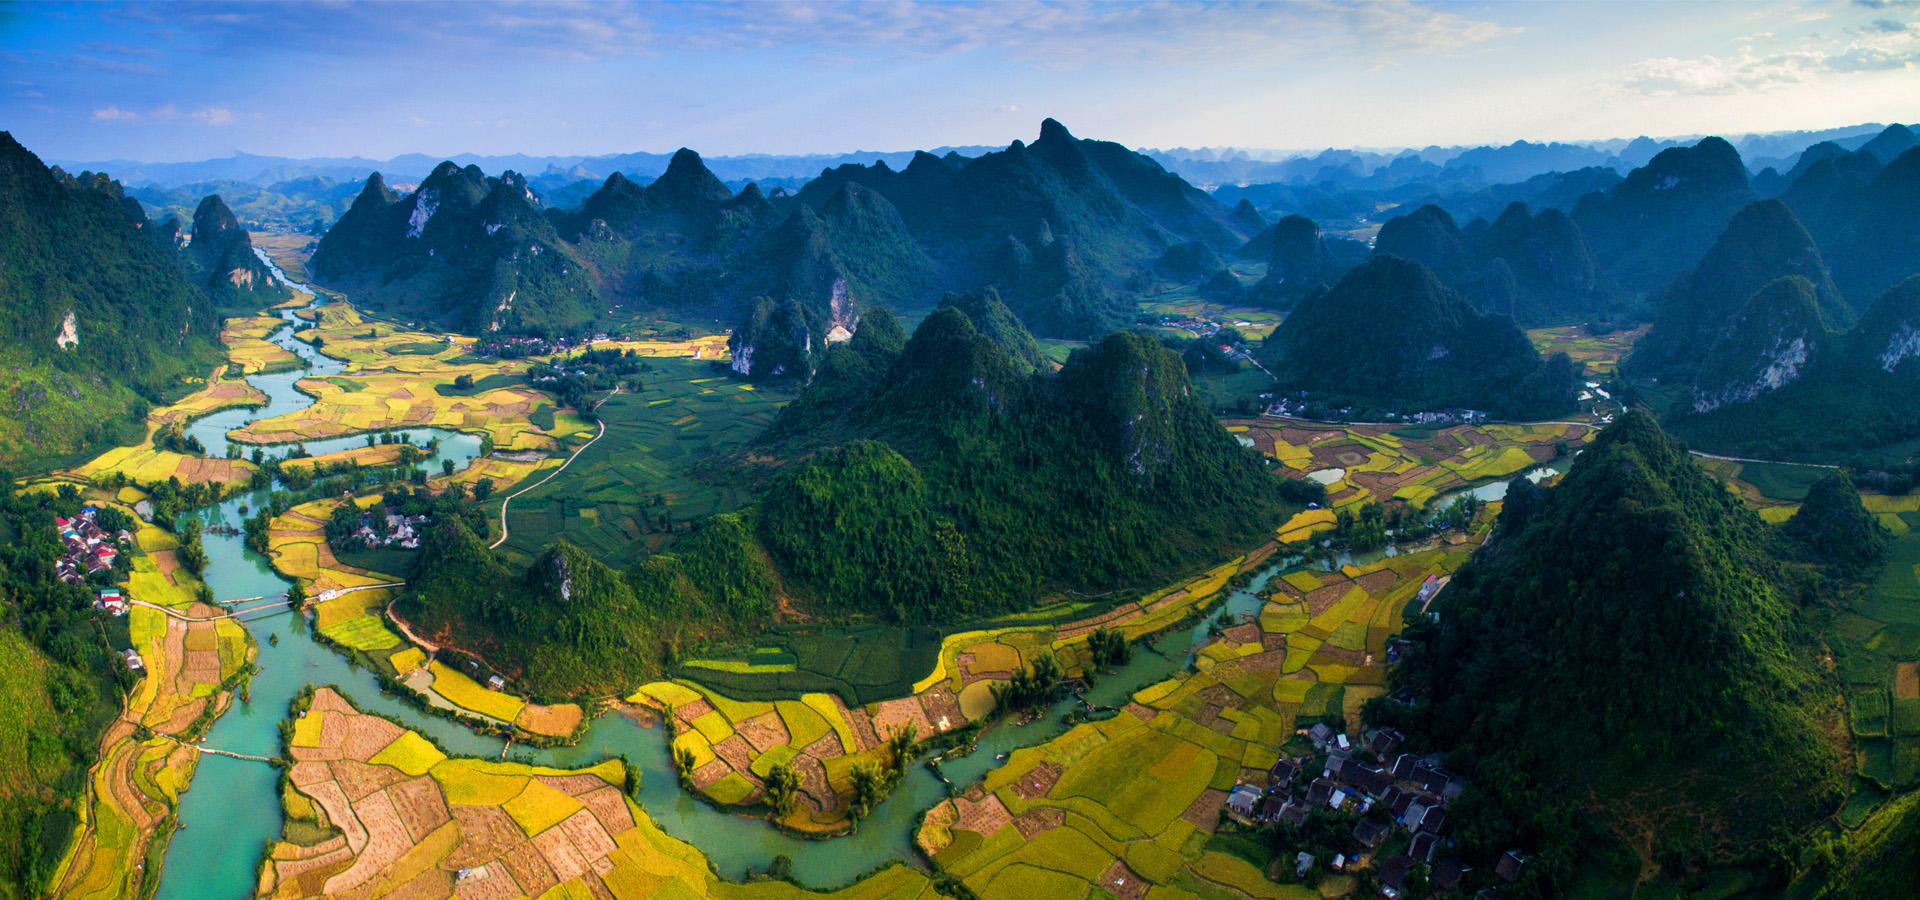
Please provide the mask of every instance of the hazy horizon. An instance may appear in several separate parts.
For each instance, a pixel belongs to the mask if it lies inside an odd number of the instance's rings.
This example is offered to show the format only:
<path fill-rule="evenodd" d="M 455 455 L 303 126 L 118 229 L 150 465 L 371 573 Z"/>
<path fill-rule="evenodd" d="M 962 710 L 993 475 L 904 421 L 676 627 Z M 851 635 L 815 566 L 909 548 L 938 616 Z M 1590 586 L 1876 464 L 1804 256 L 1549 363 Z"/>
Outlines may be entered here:
<path fill-rule="evenodd" d="M 1911 0 L 1792 3 L 1349 3 L 903 3 L 33 4 L 0 8 L 0 54 L 12 67 L 1 112 L 20 141 L 49 159 L 178 162 L 234 155 L 390 158 L 401 154 L 591 156 L 692 147 L 707 155 L 825 155 L 1030 141 L 1047 115 L 1081 134 L 1141 147 L 1226 147 L 1280 151 L 1475 145 L 1793 131 L 1912 120 L 1920 92 L 1920 5 Z"/>

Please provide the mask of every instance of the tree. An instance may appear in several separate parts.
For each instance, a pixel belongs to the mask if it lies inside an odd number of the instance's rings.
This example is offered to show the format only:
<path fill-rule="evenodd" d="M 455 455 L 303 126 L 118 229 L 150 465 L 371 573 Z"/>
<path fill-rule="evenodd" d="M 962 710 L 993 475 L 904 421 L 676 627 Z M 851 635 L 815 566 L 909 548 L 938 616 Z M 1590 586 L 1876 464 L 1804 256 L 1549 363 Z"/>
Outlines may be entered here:
<path fill-rule="evenodd" d="M 451 476 L 455 469 L 454 461 L 450 458 L 446 458 L 442 460 L 441 469 L 444 476 Z"/>
<path fill-rule="evenodd" d="M 492 495 L 494 488 L 494 484 L 492 478 L 482 478 L 473 484 L 473 496 L 476 501 L 485 501 Z"/>
<path fill-rule="evenodd" d="M 891 759 L 890 768 L 894 781 L 903 772 L 911 750 L 917 739 L 917 726 L 910 722 L 902 727 L 891 731 L 887 740 L 887 746 Z"/>
<path fill-rule="evenodd" d="M 675 746 L 674 751 L 674 757 L 676 772 L 681 785 L 685 789 L 691 791 L 693 787 L 692 777 L 696 759 L 690 748 L 683 746 Z"/>
<path fill-rule="evenodd" d="M 788 761 L 772 766 L 765 780 L 765 795 L 774 819 L 784 819 L 792 810 L 797 792 L 801 785 L 800 775 Z"/>
<path fill-rule="evenodd" d="M 857 822 L 867 816 L 884 798 L 883 778 L 877 767 L 870 763 L 859 763 L 853 768 L 852 777 L 853 796 L 850 809 L 852 819 Z"/>
<path fill-rule="evenodd" d="M 454 382 L 455 389 L 466 390 L 473 388 L 474 380 L 471 374 L 462 374 L 457 376 Z"/>

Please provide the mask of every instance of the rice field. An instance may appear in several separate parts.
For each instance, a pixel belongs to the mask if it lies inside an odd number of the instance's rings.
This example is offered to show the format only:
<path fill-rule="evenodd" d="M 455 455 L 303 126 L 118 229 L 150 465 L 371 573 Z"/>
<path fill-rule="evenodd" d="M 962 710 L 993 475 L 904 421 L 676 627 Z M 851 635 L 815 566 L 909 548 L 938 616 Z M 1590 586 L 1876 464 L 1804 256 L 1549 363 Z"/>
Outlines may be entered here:
<path fill-rule="evenodd" d="M 613 565 L 624 565 L 665 542 L 668 526 L 740 507 L 750 498 L 746 484 L 700 478 L 693 468 L 702 461 L 743 447 L 764 429 L 793 394 L 783 388 L 739 382 L 712 356 L 710 339 L 686 343 L 703 356 L 671 356 L 681 345 L 660 343 L 651 346 L 650 370 L 640 376 L 641 391 L 611 396 L 598 410 L 607 434 L 579 455 L 561 476 L 512 503 L 510 538 L 502 548 L 512 560 L 527 561 L 556 539 L 564 538 Z"/>
<path fill-rule="evenodd" d="M 294 353 L 266 339 L 273 333 L 286 325 L 286 321 L 275 314 L 230 318 L 223 323 L 221 338 L 226 347 L 234 369 L 239 374 L 250 375 L 290 370 L 301 367 L 301 360 Z"/>
<path fill-rule="evenodd" d="M 1544 355 L 1566 353 L 1577 363 L 1584 364 L 1587 377 L 1602 380 L 1617 374 L 1619 362 L 1650 326 L 1618 331 L 1598 336 L 1589 334 L 1583 325 L 1528 330 L 1527 334 L 1538 351 Z"/>
<path fill-rule="evenodd" d="M 575 415 L 556 412 L 554 399 L 523 382 L 527 360 L 484 360 L 470 355 L 473 339 L 413 331 L 365 319 L 348 303 L 331 303 L 316 309 L 314 326 L 296 333 L 302 339 L 322 338 L 326 354 L 346 360 L 349 367 L 339 376 L 301 379 L 299 389 L 317 398 L 314 404 L 282 416 L 256 421 L 230 434 L 235 441 L 257 444 L 284 443 L 394 428 L 435 427 L 489 435 L 500 450 L 558 452 L 585 440 L 593 430 Z M 460 375 L 507 385 L 465 396 L 443 394 L 436 388 L 449 387 Z M 550 417 L 552 425 L 541 427 L 534 420 Z"/>
<path fill-rule="evenodd" d="M 829 897 L 841 900 L 932 900 L 937 896 L 926 877 L 904 864 L 888 867 L 832 894 L 812 893 L 782 882 L 743 885 L 718 879 L 699 850 L 660 831 L 645 812 L 620 790 L 626 773 L 617 759 L 587 769 L 567 770 L 484 760 L 444 758 L 417 734 L 360 712 L 330 688 L 322 688 L 295 729 L 289 811 L 296 801 L 319 809 L 335 827 L 335 834 L 312 846 L 281 841 L 269 848 L 258 894 L 278 900 L 351 894 L 369 899 L 454 895 L 456 870 L 470 872 L 457 891 L 461 897 L 678 898 L 780 898 Z M 321 726 L 302 729 L 304 719 L 322 720 Z"/>
<path fill-rule="evenodd" d="M 256 467 L 245 461 L 195 457 L 158 449 L 152 443 L 153 432 L 166 425 L 181 423 L 224 408 L 265 404 L 265 396 L 241 379 L 226 380 L 224 367 L 215 371 L 204 387 L 173 405 L 152 411 L 147 420 L 148 435 L 138 444 L 110 449 L 67 473 L 90 481 L 116 471 L 139 483 L 163 482 L 176 477 L 183 483 L 248 481 Z"/>
<path fill-rule="evenodd" d="M 1845 683 L 1859 774 L 1883 793 L 1920 787 L 1920 532 L 1920 496 L 1891 497 L 1872 495 L 1863 498 L 1870 512 L 1902 526 L 1887 554 L 1886 564 L 1868 590 L 1856 598 L 1850 610 L 1836 619 L 1828 634 L 1839 674 Z"/>
<path fill-rule="evenodd" d="M 1320 423 L 1301 420 L 1263 418 L 1225 421 L 1228 428 L 1284 467 L 1290 477 L 1315 476 L 1328 484 L 1328 507 L 1335 510 L 1370 502 L 1399 502 L 1419 510 L 1448 492 L 1509 478 L 1534 467 L 1563 458 L 1597 435 L 1596 427 L 1574 423 L 1498 424 L 1435 427 Z"/>
<path fill-rule="evenodd" d="M 1267 770 L 1299 727 L 1338 714 L 1358 733 L 1360 703 L 1385 691 L 1385 643 L 1400 630 L 1408 606 L 1429 577 L 1445 577 L 1467 561 L 1477 539 L 1464 546 L 1440 546 L 1330 571 L 1296 571 L 1270 581 L 1267 602 L 1258 614 L 1233 623 L 1198 653 L 1196 669 L 1140 690 L 1118 717 L 1076 725 L 1046 744 L 1013 752 L 1005 764 L 928 814 L 916 840 L 942 870 L 981 896 L 1186 896 L 1321 897 L 1303 886 L 1273 884 L 1245 860 L 1207 848 L 1228 791 L 1243 781 L 1264 784 Z M 955 643 L 1007 640 L 1004 634 L 976 633 L 952 638 Z M 1319 518 L 1282 527 L 1308 530 Z M 966 667 L 957 653 L 947 665 Z"/>

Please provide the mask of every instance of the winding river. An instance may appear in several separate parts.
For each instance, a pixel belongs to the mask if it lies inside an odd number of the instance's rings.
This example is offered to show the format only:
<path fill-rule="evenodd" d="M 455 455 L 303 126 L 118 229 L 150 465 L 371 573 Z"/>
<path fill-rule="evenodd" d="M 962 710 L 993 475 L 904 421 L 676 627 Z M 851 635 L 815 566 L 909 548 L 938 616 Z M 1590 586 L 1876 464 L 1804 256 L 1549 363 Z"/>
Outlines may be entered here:
<path fill-rule="evenodd" d="M 724 876 L 737 878 L 785 853 L 797 878 L 815 887 L 839 886 L 892 859 L 914 860 L 910 835 L 917 814 L 947 796 L 948 786 L 924 766 L 912 766 L 896 790 L 851 836 L 825 841 L 796 840 L 756 820 L 720 811 L 680 789 L 669 754 L 669 735 L 658 726 L 645 727 L 625 715 L 609 714 L 595 720 L 578 746 L 536 751 L 516 746 L 514 757 L 561 767 L 583 766 L 622 752 L 641 772 L 641 805 L 664 830 L 699 847 Z M 311 639 L 304 613 L 290 611 L 243 622 L 256 641 L 260 671 L 250 681 L 251 702 L 237 702 L 209 729 L 204 746 L 249 755 L 276 757 L 281 750 L 278 727 L 294 694 L 307 685 L 337 685 L 359 705 L 431 736 L 451 753 L 498 756 L 503 742 L 424 714 L 381 692 L 374 674 Z M 277 770 L 265 764 L 204 753 L 177 812 L 181 826 L 165 852 L 159 900 L 240 900 L 253 894 L 259 860 L 282 826 Z M 1216 620 L 1256 613 L 1262 603 L 1255 595 L 1284 563 L 1272 565 L 1191 630 L 1167 634 L 1085 694 L 1096 705 L 1121 705 L 1133 692 L 1186 666 Z M 301 357 L 301 370 L 246 379 L 270 398 L 266 408 L 213 412 L 188 426 L 214 456 L 225 455 L 227 430 L 306 407 L 315 401 L 294 387 L 298 379 L 339 373 L 345 365 L 292 338 L 297 321 L 287 310 L 288 325 L 268 338 Z M 219 601 L 280 593 L 289 587 L 262 556 L 244 548 L 241 536 L 207 532 L 203 539 L 209 559 L 205 579 Z M 1044 741 L 1057 732 L 1059 717 L 1078 703 L 1068 698 L 1030 725 L 1002 724 L 987 732 L 972 755 L 944 763 L 945 776 L 962 787 L 985 775 L 1003 752 Z M 438 437 L 438 450 L 424 463 L 433 470 L 446 458 L 463 468 L 478 455 L 478 438 L 437 428 L 399 431 L 417 443 Z M 211 524 L 242 525 L 241 505 L 261 506 L 265 492 L 235 495 L 202 516 Z M 314 454 L 364 445 L 363 435 L 305 442 Z"/>

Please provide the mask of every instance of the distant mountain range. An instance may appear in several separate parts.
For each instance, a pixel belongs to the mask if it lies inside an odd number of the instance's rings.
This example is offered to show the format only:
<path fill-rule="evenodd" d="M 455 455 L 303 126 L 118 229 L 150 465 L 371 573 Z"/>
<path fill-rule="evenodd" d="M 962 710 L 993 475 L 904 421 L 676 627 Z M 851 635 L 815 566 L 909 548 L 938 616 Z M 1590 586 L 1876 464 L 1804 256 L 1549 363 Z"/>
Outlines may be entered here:
<path fill-rule="evenodd" d="M 902 170 L 885 164 L 840 166 L 793 194 L 770 199 L 754 184 L 735 193 L 690 149 L 676 153 L 661 176 L 644 186 L 616 171 L 575 210 L 543 209 L 526 179 L 511 171 L 496 177 L 447 161 L 407 196 L 390 190 L 378 172 L 321 241 L 310 263 L 318 278 L 353 291 L 364 302 L 456 328 L 485 332 L 563 332 L 583 330 L 614 303 L 699 311 L 743 323 L 735 357 L 751 375 L 806 376 L 827 342 L 849 336 L 866 308 L 927 309 L 946 291 L 993 287 L 1029 330 L 1046 337 L 1092 339 L 1129 325 L 1135 316 L 1134 280 L 1182 253 L 1208 275 L 1223 270 L 1219 255 L 1239 249 L 1264 223 L 1258 215 L 1240 215 L 1147 158 L 1115 143 L 1079 139 L 1049 118 L 1033 144 L 1020 143 L 973 158 L 917 153 Z M 770 326 L 783 335 L 775 352 L 759 353 L 759 332 Z"/>

